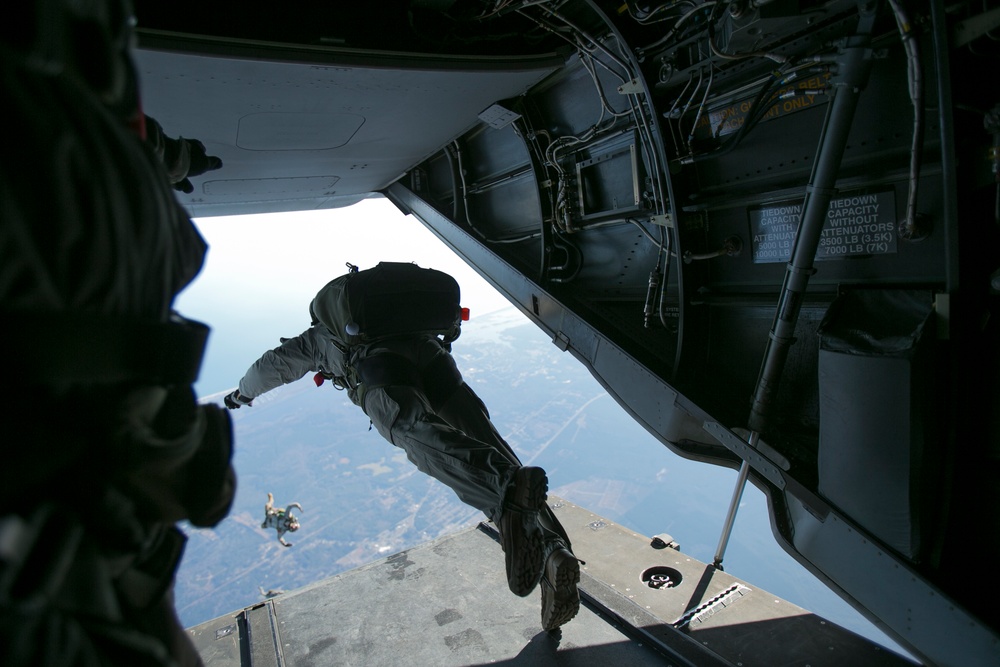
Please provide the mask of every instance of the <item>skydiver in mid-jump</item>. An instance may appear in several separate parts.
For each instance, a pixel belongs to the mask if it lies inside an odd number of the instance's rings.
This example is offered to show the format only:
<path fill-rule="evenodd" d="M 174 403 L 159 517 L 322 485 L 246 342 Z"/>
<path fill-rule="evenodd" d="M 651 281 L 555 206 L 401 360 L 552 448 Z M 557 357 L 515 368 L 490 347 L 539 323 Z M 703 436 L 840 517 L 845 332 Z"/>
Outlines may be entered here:
<path fill-rule="evenodd" d="M 332 280 L 319 291 L 309 306 L 311 327 L 296 337 L 283 339 L 280 346 L 262 354 L 223 402 L 230 410 L 252 405 L 255 398 L 314 372 L 317 385 L 327 378 L 364 412 L 382 438 L 403 450 L 418 469 L 450 487 L 463 502 L 482 511 L 498 528 L 509 588 L 515 595 L 526 597 L 537 587 L 541 587 L 541 623 L 544 630 L 553 631 L 570 621 L 579 611 L 580 562 L 571 549 L 570 538 L 547 502 L 548 478 L 542 467 L 524 466 L 492 422 L 485 404 L 463 379 L 450 350 L 460 330 L 460 292 L 457 282 L 446 274 L 405 263 L 384 262 L 363 272 L 348 264 L 349 273 Z"/>
<path fill-rule="evenodd" d="M 296 508 L 301 512 L 303 510 L 300 504 L 296 502 L 291 503 L 284 509 L 275 509 L 273 506 L 273 493 L 267 493 L 268 499 L 265 505 L 265 518 L 261 526 L 263 529 L 275 528 L 277 532 L 279 542 L 287 548 L 293 545 L 285 541 L 283 537 L 285 532 L 294 532 L 298 530 L 300 526 L 298 519 L 292 513 L 292 509 Z"/>

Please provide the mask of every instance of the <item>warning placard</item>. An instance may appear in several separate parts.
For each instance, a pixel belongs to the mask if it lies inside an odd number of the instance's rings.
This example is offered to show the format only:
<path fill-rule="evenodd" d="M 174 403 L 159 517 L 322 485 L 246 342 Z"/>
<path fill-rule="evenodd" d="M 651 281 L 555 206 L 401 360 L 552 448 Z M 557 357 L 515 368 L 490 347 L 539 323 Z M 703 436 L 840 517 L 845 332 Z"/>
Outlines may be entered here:
<path fill-rule="evenodd" d="M 767 106 L 767 110 L 761 118 L 762 123 L 817 105 L 826 103 L 828 99 L 826 95 L 819 93 L 827 87 L 830 73 L 812 77 L 781 88 L 773 93 L 772 97 L 760 103 Z M 752 98 L 747 98 L 722 106 L 711 108 L 704 114 L 700 116 L 693 133 L 697 139 L 720 138 L 739 130 L 754 107 Z M 805 91 L 813 91 L 817 94 L 801 94 Z"/>
<path fill-rule="evenodd" d="M 897 252 L 897 238 L 894 191 L 875 193 L 840 195 L 830 202 L 816 257 L 817 261 L 893 253 Z M 753 263 L 771 263 L 788 262 L 801 216 L 802 200 L 748 209 Z"/>

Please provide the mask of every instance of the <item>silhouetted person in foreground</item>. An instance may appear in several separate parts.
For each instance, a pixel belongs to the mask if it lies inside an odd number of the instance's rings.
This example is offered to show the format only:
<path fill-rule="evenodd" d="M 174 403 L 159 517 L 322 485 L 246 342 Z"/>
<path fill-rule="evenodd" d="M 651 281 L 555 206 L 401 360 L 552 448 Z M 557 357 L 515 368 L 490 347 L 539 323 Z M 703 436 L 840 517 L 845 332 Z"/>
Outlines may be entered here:
<path fill-rule="evenodd" d="M 192 144 L 173 139 L 175 179 L 170 178 L 145 135 L 130 54 L 130 7 L 123 1 L 38 0 L 8 15 L 0 26 L 0 71 L 6 127 L 0 173 L 0 340 L 7 356 L 3 413 L 3 462 L 0 469 L 0 663 L 6 667 L 61 665 L 198 665 L 202 663 L 176 617 L 172 596 L 173 577 L 186 540 L 174 524 L 185 519 L 197 526 L 213 526 L 228 512 L 235 488 L 228 413 L 216 406 L 198 406 L 191 385 L 197 375 L 208 328 L 181 318 L 172 311 L 173 298 L 200 271 L 206 247 L 171 188 L 193 175 L 191 153 L 209 169 L 220 165 Z"/>
<path fill-rule="evenodd" d="M 572 552 L 569 538 L 545 501 L 548 483 L 544 469 L 522 466 L 516 454 L 497 432 L 481 399 L 465 384 L 450 352 L 450 343 L 459 335 L 461 322 L 458 285 L 449 275 L 410 264 L 383 263 L 367 271 L 353 270 L 323 286 L 311 304 L 312 327 L 264 354 L 250 368 L 224 403 L 232 409 L 251 404 L 254 398 L 312 372 L 329 379 L 368 415 L 380 435 L 403 451 L 418 468 L 452 488 L 463 502 L 484 512 L 499 529 L 510 591 L 525 597 L 541 582 L 543 628 L 551 631 L 572 619 L 579 610 L 579 563 Z"/>

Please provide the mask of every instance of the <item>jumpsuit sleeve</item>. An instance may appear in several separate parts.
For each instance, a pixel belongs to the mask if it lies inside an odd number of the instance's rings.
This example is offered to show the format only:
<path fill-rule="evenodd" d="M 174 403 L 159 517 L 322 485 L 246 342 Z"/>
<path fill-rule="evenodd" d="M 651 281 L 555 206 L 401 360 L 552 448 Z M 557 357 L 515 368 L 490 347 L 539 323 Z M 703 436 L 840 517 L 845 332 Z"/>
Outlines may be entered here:
<path fill-rule="evenodd" d="M 278 347 L 264 353 L 248 370 L 239 383 L 239 393 L 248 398 L 255 398 L 279 386 L 293 382 L 303 377 L 307 372 L 319 370 L 320 360 L 325 351 L 321 349 L 323 341 L 314 334 L 314 330 L 310 329 L 296 337 L 287 339 Z"/>
<path fill-rule="evenodd" d="M 146 140 L 156 156 L 160 160 L 167 172 L 170 183 L 174 184 L 184 179 L 188 174 L 191 162 L 190 149 L 185 140 L 167 137 L 158 121 L 146 114 L 145 121 L 147 135 Z"/>

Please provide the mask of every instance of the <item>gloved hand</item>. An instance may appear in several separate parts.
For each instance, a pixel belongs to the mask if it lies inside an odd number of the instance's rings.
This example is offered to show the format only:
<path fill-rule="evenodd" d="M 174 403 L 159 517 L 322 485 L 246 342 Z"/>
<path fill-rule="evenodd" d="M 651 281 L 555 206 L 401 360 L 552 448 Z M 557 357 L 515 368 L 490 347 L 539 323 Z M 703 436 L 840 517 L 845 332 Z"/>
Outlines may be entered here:
<path fill-rule="evenodd" d="M 244 405 L 252 407 L 252 399 L 249 399 L 239 393 L 241 392 L 237 389 L 225 396 L 224 400 L 225 406 L 229 409 L 238 409 Z"/>
<path fill-rule="evenodd" d="M 222 162 L 220 158 L 207 155 L 205 145 L 197 139 L 186 139 L 182 138 L 178 141 L 185 143 L 189 154 L 189 164 L 185 178 L 173 184 L 174 189 L 190 194 L 194 188 L 188 177 L 201 175 L 208 171 L 215 170 L 222 167 Z"/>

